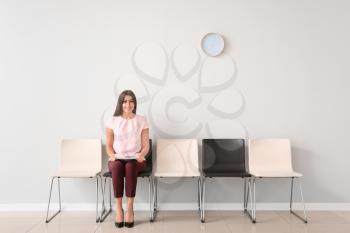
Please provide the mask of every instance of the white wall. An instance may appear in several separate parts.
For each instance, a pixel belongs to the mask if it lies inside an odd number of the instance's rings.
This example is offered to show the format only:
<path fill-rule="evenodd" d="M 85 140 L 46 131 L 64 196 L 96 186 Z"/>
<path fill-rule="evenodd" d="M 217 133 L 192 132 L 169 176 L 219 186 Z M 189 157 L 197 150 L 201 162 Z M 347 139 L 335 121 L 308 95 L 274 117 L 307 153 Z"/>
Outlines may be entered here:
<path fill-rule="evenodd" d="M 194 108 L 187 109 L 179 103 L 169 107 L 170 119 L 182 120 L 181 112 L 203 126 L 197 138 L 247 136 L 251 138 L 270 137 L 285 137 L 292 138 L 295 168 L 304 174 L 303 184 L 306 203 L 350 202 L 350 190 L 347 184 L 350 173 L 348 168 L 350 149 L 348 141 L 349 123 L 349 89 L 350 32 L 349 2 L 344 0 L 304 1 L 269 0 L 259 1 L 153 1 L 0 1 L 0 102 L 1 110 L 0 133 L 0 204 L 27 203 L 45 203 L 48 197 L 49 177 L 58 165 L 60 139 L 80 137 L 104 137 L 100 122 L 112 111 L 115 100 L 115 83 L 127 74 L 138 76 L 131 58 L 137 46 L 151 43 L 163 46 L 170 61 L 172 51 L 178 46 L 186 46 L 196 49 L 200 56 L 200 64 L 205 63 L 206 55 L 200 50 L 200 39 L 207 32 L 217 32 L 225 36 L 226 48 L 223 55 L 211 61 L 216 64 L 206 69 L 207 74 L 212 72 L 216 81 L 231 72 L 230 64 L 227 59 L 232 58 L 237 66 L 233 84 L 227 87 L 228 93 L 237 93 L 244 99 L 224 102 L 233 109 L 237 107 L 239 113 L 232 116 L 227 127 L 216 120 L 223 120 L 224 115 L 214 115 L 206 109 L 212 97 L 223 92 L 205 93 L 199 90 L 189 91 L 184 87 L 198 88 L 197 81 L 200 76 L 199 68 L 186 83 L 177 80 L 170 62 L 167 82 L 159 86 L 143 81 L 150 94 L 150 100 L 158 100 L 155 96 L 165 90 L 170 90 L 165 96 L 200 95 L 202 102 Z M 207 202 L 241 202 L 242 184 L 240 180 L 218 179 L 207 185 Z M 166 181 L 160 184 L 160 202 L 196 202 L 195 180 L 181 180 L 175 183 Z M 82 180 L 63 183 L 63 201 L 78 203 L 94 202 L 95 184 Z M 276 181 L 259 182 L 257 200 L 263 202 L 288 202 L 288 182 Z M 153 54 L 145 65 L 155 72 L 161 72 L 165 61 Z M 147 202 L 147 182 L 139 180 L 137 202 Z M 150 102 L 140 103 L 140 113 L 149 116 Z M 157 124 L 166 129 L 159 121 L 151 126 L 153 138 L 160 134 L 153 127 Z M 156 120 L 162 110 L 161 106 L 153 106 Z M 192 60 L 185 57 L 178 62 L 183 67 Z M 212 122 L 212 134 L 206 131 L 205 122 Z M 180 127 L 174 134 L 187 130 Z"/>

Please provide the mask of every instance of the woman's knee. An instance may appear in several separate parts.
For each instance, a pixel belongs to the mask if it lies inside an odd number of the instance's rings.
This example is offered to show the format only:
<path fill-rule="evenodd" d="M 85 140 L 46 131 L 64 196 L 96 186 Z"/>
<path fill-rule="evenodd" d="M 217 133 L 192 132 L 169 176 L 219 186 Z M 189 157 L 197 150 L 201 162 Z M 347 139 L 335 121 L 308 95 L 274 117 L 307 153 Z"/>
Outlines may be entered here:
<path fill-rule="evenodd" d="M 137 163 L 137 169 L 138 173 L 143 171 L 146 170 L 147 166 L 146 161 L 141 162 L 143 163 Z"/>
<path fill-rule="evenodd" d="M 121 161 L 116 160 L 114 161 L 110 161 L 108 162 L 108 166 L 110 171 L 114 171 L 122 169 L 123 165 Z"/>
<path fill-rule="evenodd" d="M 137 171 L 137 166 L 136 161 L 130 161 L 126 163 L 125 166 L 126 173 L 133 173 Z"/>

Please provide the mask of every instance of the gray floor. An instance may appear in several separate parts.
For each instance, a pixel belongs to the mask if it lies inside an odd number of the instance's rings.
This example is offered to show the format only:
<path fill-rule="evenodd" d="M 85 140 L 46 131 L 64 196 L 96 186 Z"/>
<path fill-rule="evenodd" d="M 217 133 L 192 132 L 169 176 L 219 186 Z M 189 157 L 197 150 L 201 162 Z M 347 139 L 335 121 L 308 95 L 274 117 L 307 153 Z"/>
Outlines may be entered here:
<path fill-rule="evenodd" d="M 350 233 L 350 211 L 345 212 L 335 211 L 308 211 L 309 223 L 305 224 L 286 211 L 261 211 L 257 212 L 257 219 L 258 223 L 252 224 L 246 215 L 239 211 L 206 211 L 206 223 L 200 223 L 198 212 L 192 211 L 160 211 L 154 224 L 149 222 L 148 212 L 135 212 L 135 227 L 130 229 L 126 228 L 118 229 L 114 227 L 114 221 L 115 213 L 108 217 L 104 223 L 94 223 L 94 212 L 63 212 L 54 219 L 48 224 L 44 223 L 45 213 L 39 212 L 0 212 L 0 231 L 5 233 L 42 232 L 86 233 L 91 232 L 140 232 L 144 233 L 151 232 L 183 233 L 187 232 L 240 233 L 256 233 L 260 232 L 273 233 L 292 233 L 296 232 L 315 233 Z"/>

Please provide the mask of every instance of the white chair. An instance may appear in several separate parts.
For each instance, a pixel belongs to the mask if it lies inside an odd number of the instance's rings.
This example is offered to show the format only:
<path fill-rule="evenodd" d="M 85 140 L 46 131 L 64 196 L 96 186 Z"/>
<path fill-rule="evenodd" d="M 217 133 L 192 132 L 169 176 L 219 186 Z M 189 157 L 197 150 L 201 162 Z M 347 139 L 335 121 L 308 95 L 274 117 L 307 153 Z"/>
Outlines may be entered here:
<path fill-rule="evenodd" d="M 198 206 L 200 211 L 201 195 L 201 181 L 199 168 L 198 155 L 198 146 L 197 139 L 158 139 L 157 141 L 154 178 L 154 189 L 155 189 L 153 201 L 154 219 L 157 211 L 157 186 L 158 178 L 173 177 L 198 177 Z"/>
<path fill-rule="evenodd" d="M 100 222 L 100 216 L 98 216 L 98 190 L 99 180 L 100 178 L 102 188 L 102 178 L 100 174 L 101 172 L 102 154 L 101 139 L 64 139 L 61 143 L 60 163 L 59 167 L 57 171 L 54 175 L 51 180 L 51 184 L 48 205 L 46 217 L 46 223 L 50 222 L 57 214 L 61 212 L 60 178 L 96 178 L 96 222 Z M 59 201 L 59 210 L 53 214 L 49 219 L 49 212 L 53 182 L 57 178 Z"/>
<path fill-rule="evenodd" d="M 254 224 L 256 221 L 256 202 L 255 193 L 256 191 L 255 186 L 256 178 L 291 178 L 290 212 L 302 220 L 307 224 L 307 219 L 303 197 L 301 183 L 299 178 L 302 177 L 302 174 L 294 171 L 292 165 L 291 143 L 289 139 L 253 139 L 249 141 L 249 172 L 252 176 L 248 186 L 253 185 L 253 196 L 250 191 L 251 207 L 251 212 L 250 216 Z M 292 208 L 293 198 L 293 184 L 295 178 L 299 181 L 299 186 L 301 198 L 303 204 L 304 212 L 304 218 L 301 217 L 294 212 Z M 250 187 L 249 190 L 252 190 Z"/>

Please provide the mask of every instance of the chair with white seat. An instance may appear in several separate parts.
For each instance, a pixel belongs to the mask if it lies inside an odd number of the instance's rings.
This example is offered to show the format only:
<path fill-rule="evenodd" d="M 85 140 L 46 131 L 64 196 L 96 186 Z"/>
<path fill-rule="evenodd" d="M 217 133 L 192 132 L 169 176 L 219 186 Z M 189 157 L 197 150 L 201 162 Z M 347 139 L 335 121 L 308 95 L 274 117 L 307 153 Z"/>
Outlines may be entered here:
<path fill-rule="evenodd" d="M 55 216 L 61 212 L 60 178 L 96 178 L 96 222 L 100 222 L 100 216 L 98 216 L 98 197 L 99 191 L 98 187 L 100 178 L 102 188 L 101 166 L 102 162 L 102 154 L 101 139 L 64 139 L 61 143 L 60 163 L 59 167 L 57 171 L 54 175 L 51 180 L 50 192 L 46 217 L 46 223 L 50 222 Z M 57 178 L 59 201 L 59 210 L 56 212 L 49 218 L 49 210 L 50 206 L 53 182 Z"/>
<path fill-rule="evenodd" d="M 249 172 L 252 177 L 249 183 L 250 186 L 253 185 L 252 191 L 253 193 L 252 195 L 250 191 L 250 198 L 254 200 L 251 201 L 251 217 L 254 224 L 256 221 L 256 200 L 255 198 L 256 194 L 255 183 L 257 178 L 291 178 L 290 212 L 302 220 L 307 224 L 307 219 L 300 178 L 303 174 L 293 171 L 292 161 L 291 144 L 289 139 L 279 138 L 281 139 L 253 139 L 249 140 Z M 297 179 L 299 182 L 299 188 L 304 210 L 304 218 L 303 218 L 295 213 L 292 208 L 293 198 L 293 189 L 294 179 Z"/>
<path fill-rule="evenodd" d="M 198 144 L 197 139 L 158 139 L 156 149 L 155 169 L 154 176 L 154 189 L 155 189 L 153 202 L 154 220 L 157 212 L 157 188 L 158 178 L 164 178 L 177 177 L 186 178 L 184 177 L 198 178 L 198 206 L 200 211 L 201 195 L 201 180 L 199 168 L 198 153 Z"/>

